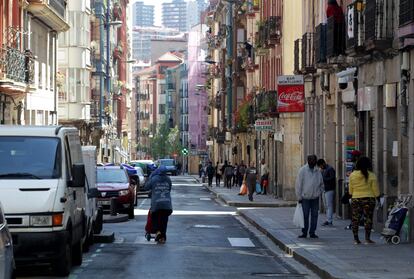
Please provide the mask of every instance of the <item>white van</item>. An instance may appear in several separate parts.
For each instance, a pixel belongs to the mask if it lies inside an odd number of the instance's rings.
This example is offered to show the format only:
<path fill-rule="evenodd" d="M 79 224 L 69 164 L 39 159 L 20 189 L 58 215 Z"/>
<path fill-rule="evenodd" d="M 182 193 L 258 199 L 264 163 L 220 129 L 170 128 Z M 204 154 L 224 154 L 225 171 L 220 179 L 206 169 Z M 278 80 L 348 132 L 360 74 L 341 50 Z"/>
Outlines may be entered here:
<path fill-rule="evenodd" d="M 83 163 L 79 134 L 76 128 L 56 126 L 0 126 L 0 201 L 3 205 L 7 222 L 12 235 L 14 247 L 15 259 L 17 265 L 26 263 L 49 262 L 58 275 L 65 276 L 69 274 L 72 264 L 79 266 L 82 262 L 82 242 L 86 234 L 85 201 L 85 167 Z"/>

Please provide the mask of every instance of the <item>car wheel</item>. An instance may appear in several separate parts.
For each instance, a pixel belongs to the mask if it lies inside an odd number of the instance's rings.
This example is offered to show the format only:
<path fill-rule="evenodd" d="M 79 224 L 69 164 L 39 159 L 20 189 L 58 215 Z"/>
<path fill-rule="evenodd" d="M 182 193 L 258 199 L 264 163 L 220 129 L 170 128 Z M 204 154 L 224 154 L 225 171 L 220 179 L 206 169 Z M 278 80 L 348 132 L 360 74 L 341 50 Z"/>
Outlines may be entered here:
<path fill-rule="evenodd" d="M 69 237 L 66 241 L 64 255 L 55 261 L 52 265 L 52 267 L 56 275 L 61 277 L 65 277 L 69 275 L 72 265 L 72 247 L 70 243 L 70 239 Z"/>
<path fill-rule="evenodd" d="M 82 244 L 80 240 L 79 242 L 75 244 L 73 248 L 72 261 L 73 265 L 78 266 L 80 266 L 82 263 L 83 259 Z"/>
<path fill-rule="evenodd" d="M 134 211 L 134 206 L 131 204 L 130 208 L 128 210 L 128 217 L 129 219 L 133 219 L 135 218 Z"/>

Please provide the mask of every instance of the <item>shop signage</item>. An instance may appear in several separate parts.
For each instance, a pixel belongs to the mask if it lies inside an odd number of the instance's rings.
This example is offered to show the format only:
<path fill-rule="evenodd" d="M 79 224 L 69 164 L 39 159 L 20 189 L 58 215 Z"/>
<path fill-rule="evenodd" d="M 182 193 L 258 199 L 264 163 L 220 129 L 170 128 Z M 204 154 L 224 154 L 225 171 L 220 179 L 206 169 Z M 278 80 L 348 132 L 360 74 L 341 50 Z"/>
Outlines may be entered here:
<path fill-rule="evenodd" d="M 258 131 L 273 131 L 273 121 L 271 120 L 256 120 L 255 123 L 255 130 Z"/>
<path fill-rule="evenodd" d="M 348 39 L 353 39 L 354 37 L 354 30 L 355 22 L 354 24 L 355 17 L 354 19 L 355 11 L 354 5 L 350 5 L 352 6 L 348 6 L 347 17 L 347 31 Z"/>
<path fill-rule="evenodd" d="M 299 75 L 293 75 L 289 76 L 278 76 L 278 112 L 281 113 L 300 112 L 304 112 L 305 110 L 304 97 L 305 99 L 304 88 L 304 83 L 303 76 Z"/>

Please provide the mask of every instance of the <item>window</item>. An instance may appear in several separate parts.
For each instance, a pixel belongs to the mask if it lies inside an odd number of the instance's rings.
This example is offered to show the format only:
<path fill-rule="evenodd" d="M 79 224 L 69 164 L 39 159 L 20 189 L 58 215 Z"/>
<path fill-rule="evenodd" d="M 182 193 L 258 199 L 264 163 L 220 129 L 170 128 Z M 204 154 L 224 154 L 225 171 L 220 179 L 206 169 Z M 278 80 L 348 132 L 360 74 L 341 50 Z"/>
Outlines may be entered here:
<path fill-rule="evenodd" d="M 159 104 L 159 114 L 165 114 L 165 106 L 167 105 L 163 104 Z"/>

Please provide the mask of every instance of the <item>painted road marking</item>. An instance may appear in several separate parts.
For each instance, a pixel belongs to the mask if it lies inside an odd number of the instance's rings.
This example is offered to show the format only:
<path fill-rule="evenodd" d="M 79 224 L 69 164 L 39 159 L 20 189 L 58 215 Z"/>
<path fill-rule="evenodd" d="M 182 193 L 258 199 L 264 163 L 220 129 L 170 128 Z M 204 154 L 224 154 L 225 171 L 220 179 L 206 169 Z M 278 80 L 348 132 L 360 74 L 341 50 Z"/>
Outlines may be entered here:
<path fill-rule="evenodd" d="M 230 242 L 231 246 L 236 247 L 255 247 L 255 246 L 249 238 L 228 238 L 229 242 Z"/>
<path fill-rule="evenodd" d="M 206 225 L 198 224 L 193 227 L 198 228 L 211 228 L 215 229 L 217 228 L 221 228 L 221 226 L 217 225 Z"/>
<path fill-rule="evenodd" d="M 201 201 L 209 201 L 212 199 L 210 198 L 200 198 Z"/>

